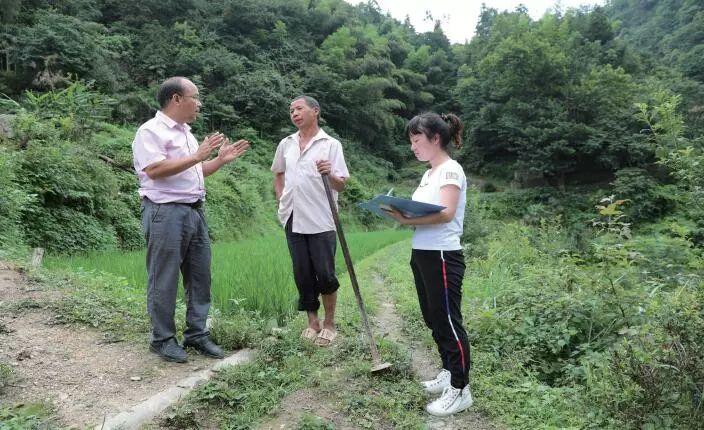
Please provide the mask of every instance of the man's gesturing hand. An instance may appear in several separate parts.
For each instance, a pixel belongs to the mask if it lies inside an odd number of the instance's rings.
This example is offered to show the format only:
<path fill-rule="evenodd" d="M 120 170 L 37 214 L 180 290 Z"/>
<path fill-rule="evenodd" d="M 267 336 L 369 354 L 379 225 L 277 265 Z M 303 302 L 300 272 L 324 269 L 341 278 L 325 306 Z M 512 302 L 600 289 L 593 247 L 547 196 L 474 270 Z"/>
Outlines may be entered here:
<path fill-rule="evenodd" d="M 218 153 L 218 158 L 225 163 L 229 163 L 233 161 L 237 158 L 244 154 L 250 146 L 250 142 L 242 139 L 232 143 L 226 138 L 220 149 Z"/>
<path fill-rule="evenodd" d="M 222 133 L 217 132 L 213 134 L 206 136 L 196 152 L 195 157 L 200 161 L 205 161 L 209 158 L 211 153 L 221 145 L 226 138 Z"/>

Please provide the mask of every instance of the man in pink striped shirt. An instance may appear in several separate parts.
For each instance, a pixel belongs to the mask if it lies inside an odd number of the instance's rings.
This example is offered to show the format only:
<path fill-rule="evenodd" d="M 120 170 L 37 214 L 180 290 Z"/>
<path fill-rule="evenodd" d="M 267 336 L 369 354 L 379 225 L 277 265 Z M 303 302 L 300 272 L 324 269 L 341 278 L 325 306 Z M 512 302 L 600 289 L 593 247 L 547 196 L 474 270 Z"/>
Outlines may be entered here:
<path fill-rule="evenodd" d="M 148 276 L 147 307 L 151 322 L 151 350 L 167 361 L 187 362 L 187 354 L 177 341 L 174 318 L 179 272 L 182 274 L 187 306 L 187 327 L 184 333 L 184 346 L 189 346 L 210 357 L 223 358 L 224 352 L 210 340 L 206 324 L 210 303 L 210 271 L 211 249 L 203 208 L 205 193 L 204 178 L 244 154 L 249 147 L 249 142 L 242 140 L 232 143 L 220 132 L 206 136 L 200 146 L 187 125 L 195 120 L 202 105 L 197 86 L 184 77 L 172 77 L 163 82 L 157 93 L 157 99 L 161 108 L 154 117 L 139 128 L 133 142 L 134 166 L 140 182 L 139 194 L 142 199 L 142 225 L 147 243 L 147 266 Z M 218 149 L 217 157 L 211 158 L 211 153 Z"/>

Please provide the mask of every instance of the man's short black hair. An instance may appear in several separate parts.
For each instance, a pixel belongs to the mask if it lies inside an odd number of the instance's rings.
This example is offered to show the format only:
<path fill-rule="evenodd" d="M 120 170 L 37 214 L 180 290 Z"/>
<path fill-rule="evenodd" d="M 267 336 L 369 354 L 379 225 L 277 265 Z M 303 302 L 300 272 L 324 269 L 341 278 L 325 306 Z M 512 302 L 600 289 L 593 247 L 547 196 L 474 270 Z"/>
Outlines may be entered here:
<path fill-rule="evenodd" d="M 184 87 L 183 83 L 185 79 L 184 77 L 177 76 L 175 77 L 171 77 L 165 80 L 161 85 L 157 93 L 157 100 L 161 109 L 165 109 L 174 94 L 183 95 Z"/>

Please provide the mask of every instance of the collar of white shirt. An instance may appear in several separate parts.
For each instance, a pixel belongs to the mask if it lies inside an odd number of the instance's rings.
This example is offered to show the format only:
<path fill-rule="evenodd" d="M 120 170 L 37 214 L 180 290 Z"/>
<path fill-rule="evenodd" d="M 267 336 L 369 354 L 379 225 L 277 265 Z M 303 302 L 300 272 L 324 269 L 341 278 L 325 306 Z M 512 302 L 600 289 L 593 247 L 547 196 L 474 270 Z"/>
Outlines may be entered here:
<path fill-rule="evenodd" d="M 319 129 L 315 136 L 311 139 L 309 143 L 306 147 L 306 149 L 310 147 L 312 143 L 313 143 L 319 140 L 332 138 L 321 128 L 319 128 Z M 297 143 L 300 143 L 300 131 L 298 131 L 288 137 L 292 139 Z"/>

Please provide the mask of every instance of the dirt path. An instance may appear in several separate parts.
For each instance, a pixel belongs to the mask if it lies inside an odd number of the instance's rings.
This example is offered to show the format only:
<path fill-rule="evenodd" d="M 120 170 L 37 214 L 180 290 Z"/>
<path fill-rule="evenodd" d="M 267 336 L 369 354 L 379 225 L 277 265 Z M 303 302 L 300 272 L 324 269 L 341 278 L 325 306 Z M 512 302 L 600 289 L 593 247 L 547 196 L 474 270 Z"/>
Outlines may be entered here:
<path fill-rule="evenodd" d="M 384 286 L 383 268 L 377 266 L 372 269 L 376 271 L 372 279 L 375 285 L 374 290 L 378 292 L 380 303 L 379 311 L 373 319 L 379 333 L 396 342 L 407 345 L 411 354 L 411 368 L 418 379 L 433 379 L 439 371 L 437 354 L 424 346 L 408 340 L 402 333 L 402 320 L 396 312 L 394 303 L 388 291 Z M 450 417 L 441 418 L 428 415 L 427 428 L 435 430 L 489 430 L 502 428 L 489 421 L 482 415 L 471 408 L 470 409 Z"/>
<path fill-rule="evenodd" d="M 188 364 L 167 364 L 148 351 L 147 342 L 136 344 L 126 342 L 106 343 L 105 337 L 98 331 L 83 327 L 56 325 L 54 316 L 47 306 L 61 297 L 56 291 L 30 283 L 16 271 L 4 265 L 0 268 L 0 357 L 0 361 L 11 366 L 16 377 L 11 386 L 0 393 L 0 405 L 12 405 L 18 403 L 51 403 L 55 408 L 59 425 L 80 428 L 101 423 L 104 416 L 113 414 L 140 402 L 193 373 L 212 365 L 212 360 L 190 353 Z"/>
<path fill-rule="evenodd" d="M 305 413 L 324 419 L 327 423 L 331 423 L 336 430 L 353 430 L 358 429 L 339 411 L 343 409 L 340 405 L 330 402 L 318 395 L 313 390 L 307 389 L 298 391 L 284 398 L 275 416 L 257 427 L 258 430 L 290 430 L 299 428 L 299 422 Z"/>

